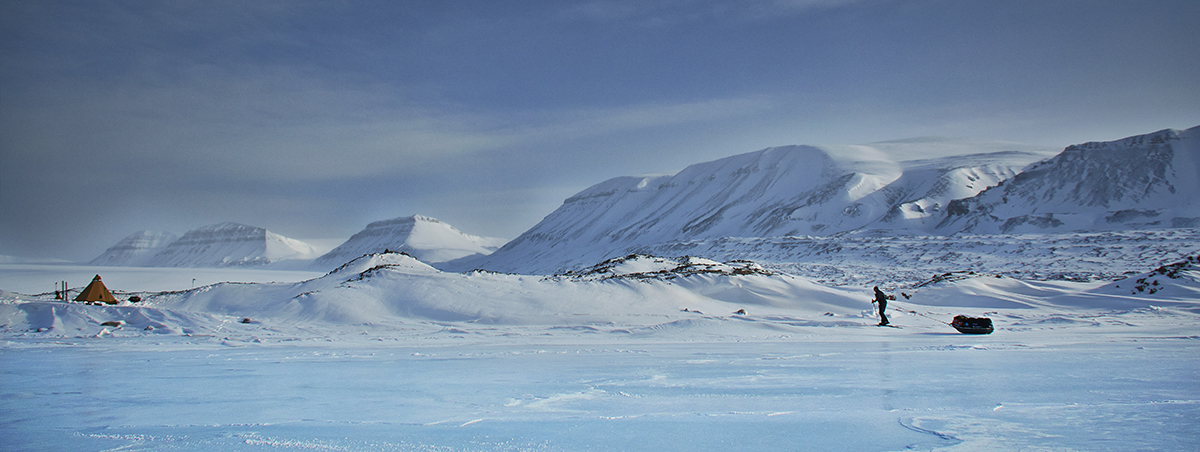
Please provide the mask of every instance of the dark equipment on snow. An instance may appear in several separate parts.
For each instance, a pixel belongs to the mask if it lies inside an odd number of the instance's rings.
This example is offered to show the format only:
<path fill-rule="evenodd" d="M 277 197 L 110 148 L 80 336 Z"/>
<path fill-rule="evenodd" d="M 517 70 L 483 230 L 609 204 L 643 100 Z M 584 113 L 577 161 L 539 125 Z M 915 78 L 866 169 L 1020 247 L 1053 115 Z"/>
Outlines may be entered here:
<path fill-rule="evenodd" d="M 977 318 L 973 317 L 969 317 L 962 315 L 956 315 L 950 325 L 963 334 L 989 334 L 993 332 L 993 326 L 990 318 L 982 317 Z"/>

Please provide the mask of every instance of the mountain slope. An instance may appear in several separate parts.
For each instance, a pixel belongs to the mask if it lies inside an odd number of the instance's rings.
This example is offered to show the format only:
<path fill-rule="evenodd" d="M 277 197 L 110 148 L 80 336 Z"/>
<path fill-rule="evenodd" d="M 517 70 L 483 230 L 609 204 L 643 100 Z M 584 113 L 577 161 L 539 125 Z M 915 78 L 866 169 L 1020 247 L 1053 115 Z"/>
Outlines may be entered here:
<path fill-rule="evenodd" d="M 314 268 L 328 269 L 347 262 L 364 255 L 383 252 L 387 250 L 406 253 L 426 263 L 438 263 L 475 255 L 486 255 L 496 250 L 505 240 L 464 234 L 450 225 L 433 218 L 416 215 L 409 217 L 403 217 L 373 222 L 339 246 L 316 259 L 313 264 Z"/>
<path fill-rule="evenodd" d="M 1165 130 L 1110 142 L 1096 142 L 1070 146 L 1053 158 L 1032 166 L 1005 184 L 949 206 L 946 217 L 938 226 L 938 231 L 984 233 L 1085 231 L 1200 226 L 1200 204 L 1196 199 L 1200 191 L 1200 126 L 1185 131 Z"/>
<path fill-rule="evenodd" d="M 259 266 L 282 260 L 297 259 L 311 259 L 315 254 L 314 248 L 306 243 L 279 235 L 262 228 L 229 222 L 224 222 L 199 228 L 188 232 L 164 248 L 147 261 L 146 265 L 158 267 L 214 267 Z"/>
<path fill-rule="evenodd" d="M 952 199 L 971 196 L 1016 174 L 1022 167 L 1051 155 L 1047 150 L 1024 145 L 961 140 L 927 139 L 856 146 L 791 146 L 770 148 L 691 166 L 672 176 L 620 177 L 597 184 L 567 199 L 562 206 L 534 227 L 488 257 L 470 263 L 475 267 L 508 272 L 536 273 L 555 272 L 625 254 L 631 249 L 658 243 L 726 237 L 758 237 L 836 234 L 866 228 L 921 230 L 931 228 Z M 941 158 L 907 161 L 896 160 L 892 155 L 921 155 L 927 146 Z M 957 151 L 958 157 L 944 157 Z"/>
<path fill-rule="evenodd" d="M 156 254 L 178 238 L 176 235 L 167 232 L 145 231 L 140 231 L 129 235 L 88 263 L 90 265 L 115 266 L 142 266 L 149 262 Z"/>

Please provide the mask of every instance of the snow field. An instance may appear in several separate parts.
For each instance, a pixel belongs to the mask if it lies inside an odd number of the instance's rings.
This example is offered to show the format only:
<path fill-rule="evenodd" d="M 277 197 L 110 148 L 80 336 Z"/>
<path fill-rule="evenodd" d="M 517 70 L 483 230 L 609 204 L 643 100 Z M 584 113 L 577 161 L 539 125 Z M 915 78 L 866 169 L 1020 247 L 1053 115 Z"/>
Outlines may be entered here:
<path fill-rule="evenodd" d="M 330 274 L 297 282 L 217 284 L 156 295 L 139 304 L 92 306 L 9 292 L 0 295 L 0 450 L 350 450 L 354 451 L 811 450 L 1195 450 L 1199 436 L 1200 309 L 1195 262 L 1189 261 L 1112 282 L 1027 281 L 984 275 L 959 275 L 909 290 L 888 306 L 894 328 L 877 328 L 867 288 L 830 287 L 740 262 L 630 256 L 573 275 L 544 276 L 442 272 L 400 253 L 359 258 Z M 987 336 L 960 335 L 943 323 L 956 314 L 988 315 L 997 331 Z M 144 269 L 143 283 L 155 282 L 158 269 Z"/>

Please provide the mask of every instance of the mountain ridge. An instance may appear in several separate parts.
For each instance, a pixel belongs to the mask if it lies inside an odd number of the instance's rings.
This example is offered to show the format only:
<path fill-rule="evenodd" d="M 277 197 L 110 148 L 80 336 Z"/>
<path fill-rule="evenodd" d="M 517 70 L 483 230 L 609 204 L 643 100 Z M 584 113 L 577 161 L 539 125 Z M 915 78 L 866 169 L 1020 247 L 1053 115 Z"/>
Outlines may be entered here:
<path fill-rule="evenodd" d="M 939 140 L 934 158 L 900 161 L 890 155 L 918 155 L 929 139 L 918 139 L 907 142 L 890 142 L 885 151 L 868 145 L 796 146 L 774 147 L 691 165 L 674 175 L 612 178 L 576 193 L 538 224 L 491 255 L 462 265 L 507 272 L 538 271 L 558 272 L 627 253 L 631 249 L 661 243 L 735 236 L 748 237 L 814 235 L 825 236 L 865 229 L 875 224 L 890 230 L 924 230 L 954 197 L 971 196 L 1012 176 L 1030 164 L 1053 154 L 1038 147 L 969 140 Z M 945 156 L 954 147 L 959 155 Z"/>
<path fill-rule="evenodd" d="M 1155 227 L 1200 227 L 1200 204 L 1194 199 L 1200 190 L 1200 126 L 1185 130 L 1168 129 L 1108 142 L 1091 142 L 1067 147 L 1062 153 L 1032 166 L 1003 185 L 984 191 L 975 197 L 959 200 L 936 227 L 940 231 L 986 233 L 1089 231 Z"/>
<path fill-rule="evenodd" d="M 959 233 L 984 234 L 1122 230 L 1200 225 L 1200 209 L 1186 193 L 1200 193 L 1200 161 L 1195 128 L 1182 131 L 1170 129 L 1108 142 L 1094 142 L 1070 146 L 1057 153 L 1037 151 L 1036 147 L 976 140 L 911 139 L 869 145 L 773 147 L 689 166 L 675 175 L 613 178 L 576 193 L 539 223 L 491 255 L 455 265 L 513 273 L 559 273 L 606 259 L 674 243 L 716 240 L 723 237 L 827 237 L 848 234 L 948 236 Z M 930 145 L 932 158 L 897 160 L 894 156 L 920 155 Z"/>

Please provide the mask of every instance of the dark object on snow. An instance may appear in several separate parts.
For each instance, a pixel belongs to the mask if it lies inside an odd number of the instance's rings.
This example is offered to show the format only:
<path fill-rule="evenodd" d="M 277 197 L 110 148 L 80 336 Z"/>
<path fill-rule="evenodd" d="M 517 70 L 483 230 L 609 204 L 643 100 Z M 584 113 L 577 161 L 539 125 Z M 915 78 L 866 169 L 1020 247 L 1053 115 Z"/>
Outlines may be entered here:
<path fill-rule="evenodd" d="M 123 321 L 108 321 L 101 323 L 101 326 L 120 327 L 123 325 Z"/>
<path fill-rule="evenodd" d="M 993 326 L 990 318 L 982 317 L 978 318 L 956 315 L 950 325 L 961 333 L 966 334 L 989 334 L 993 332 Z"/>
<path fill-rule="evenodd" d="M 746 309 L 740 309 L 737 311 L 733 313 L 736 315 L 745 315 L 748 313 L 744 310 Z"/>
<path fill-rule="evenodd" d="M 239 322 L 245 324 L 249 324 L 253 322 L 250 318 L 244 318 Z"/>
<path fill-rule="evenodd" d="M 141 301 L 142 301 L 141 297 L 136 295 L 129 297 L 128 301 L 132 303 L 137 303 Z"/>

